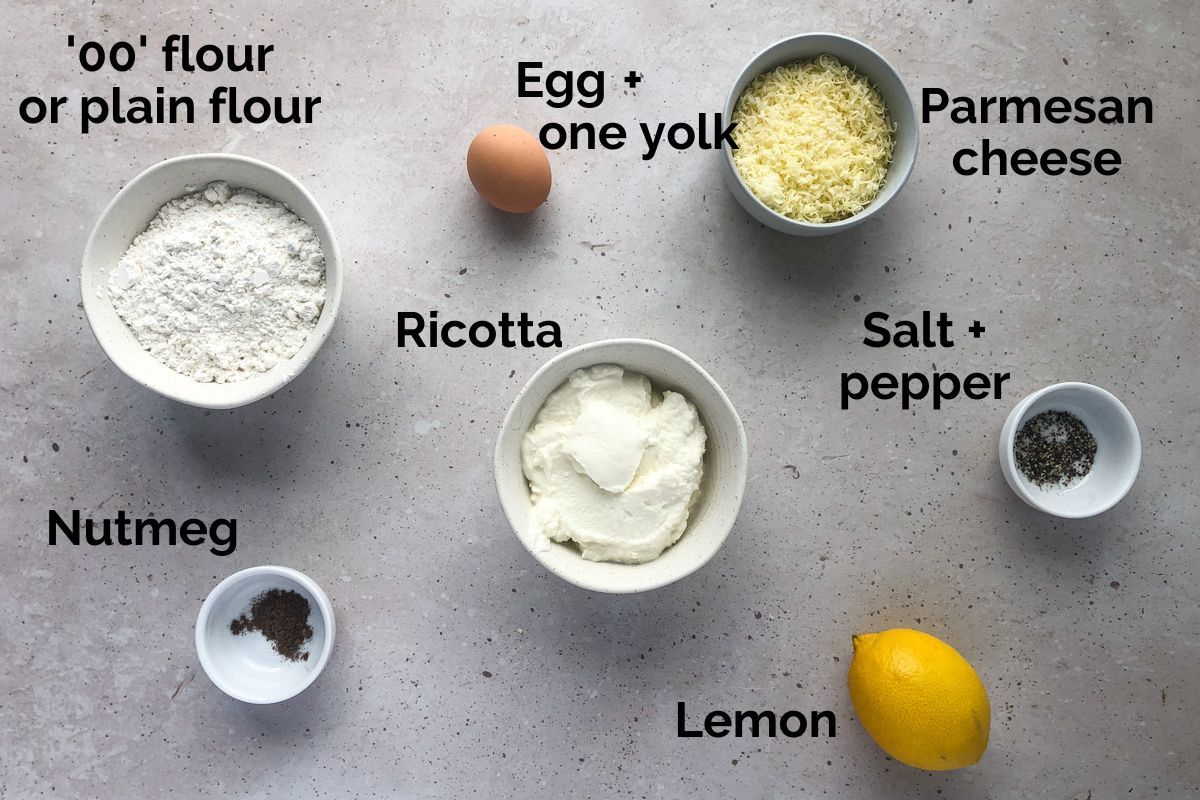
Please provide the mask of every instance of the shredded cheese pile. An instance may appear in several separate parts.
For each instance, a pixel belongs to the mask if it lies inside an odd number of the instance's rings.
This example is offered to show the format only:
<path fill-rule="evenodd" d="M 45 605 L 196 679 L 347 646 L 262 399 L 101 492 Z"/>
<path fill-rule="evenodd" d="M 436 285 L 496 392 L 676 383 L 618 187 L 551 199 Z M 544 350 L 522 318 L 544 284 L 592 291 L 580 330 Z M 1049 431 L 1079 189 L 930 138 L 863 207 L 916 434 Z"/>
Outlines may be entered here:
<path fill-rule="evenodd" d="M 733 112 L 737 149 L 732 151 L 734 164 L 747 186 L 767 206 L 791 219 L 824 224 L 853 216 L 870 203 L 882 188 L 893 153 L 893 125 L 878 91 L 861 75 L 832 56 L 823 55 L 814 60 L 783 65 L 756 77 L 743 91 Z"/>

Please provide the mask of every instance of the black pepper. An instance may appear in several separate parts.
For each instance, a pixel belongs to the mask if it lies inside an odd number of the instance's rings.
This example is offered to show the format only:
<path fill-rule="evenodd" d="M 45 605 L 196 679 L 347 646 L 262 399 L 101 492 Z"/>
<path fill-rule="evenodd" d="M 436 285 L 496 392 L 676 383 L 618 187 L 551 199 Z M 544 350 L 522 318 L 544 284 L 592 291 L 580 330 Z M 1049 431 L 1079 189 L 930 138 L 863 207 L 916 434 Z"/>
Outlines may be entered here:
<path fill-rule="evenodd" d="M 1091 472 L 1097 450 L 1096 439 L 1079 418 L 1068 412 L 1051 410 L 1037 414 L 1024 422 L 1015 437 L 1014 454 L 1018 469 L 1030 482 L 1042 487 L 1059 487 L 1066 486 Z"/>

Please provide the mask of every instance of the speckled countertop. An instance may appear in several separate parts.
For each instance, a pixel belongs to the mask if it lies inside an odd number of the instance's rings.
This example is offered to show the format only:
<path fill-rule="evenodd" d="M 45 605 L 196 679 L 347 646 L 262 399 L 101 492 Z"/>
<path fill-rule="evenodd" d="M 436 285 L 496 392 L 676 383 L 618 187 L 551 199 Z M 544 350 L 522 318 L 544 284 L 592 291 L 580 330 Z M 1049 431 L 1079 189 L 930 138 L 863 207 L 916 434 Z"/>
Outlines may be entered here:
<path fill-rule="evenodd" d="M 0 142 L 4 317 L 0 367 L 4 558 L 0 573 L 0 797 L 461 797 L 1182 798 L 1200 795 L 1200 568 L 1197 207 L 1196 5 L 1182 2 L 881 2 L 646 4 L 329 4 L 4 3 Z M 1155 124 L 1114 128 L 925 125 L 914 179 L 882 218 L 832 240 L 792 241 L 754 225 L 725 191 L 712 153 L 556 153 L 552 202 L 529 219 L 505 219 L 482 205 L 465 180 L 463 157 L 471 133 L 494 120 L 537 126 L 553 114 L 515 93 L 516 60 L 646 76 L 635 94 L 613 96 L 589 118 L 682 120 L 718 108 L 741 64 L 768 42 L 808 28 L 864 38 L 893 60 L 914 93 L 936 84 L 955 94 L 1150 94 Z M 681 347 L 717 377 L 743 415 L 751 447 L 749 489 L 725 549 L 700 573 L 647 596 L 606 597 L 577 590 L 540 569 L 507 528 L 493 490 L 490 450 L 515 391 L 551 353 L 535 350 L 398 350 L 395 312 L 430 309 L 471 321 L 507 310 L 560 321 L 566 346 L 612 336 L 643 335 Z M 338 232 L 349 275 L 339 325 L 308 371 L 278 395 L 236 412 L 207 412 L 139 390 L 103 357 L 79 308 L 78 265 L 88 229 L 111 196 L 140 170 L 165 157 L 214 149 L 259 156 L 297 174 L 322 203 Z M 84 138 L 73 125 L 26 127 L 15 116 L 19 96 L 106 91 L 115 77 L 80 71 L 65 35 L 113 38 L 185 32 L 205 41 L 275 43 L 271 72 L 236 81 L 266 94 L 322 94 L 314 126 L 108 126 Z M 921 774 L 886 759 L 857 724 L 844 686 L 852 632 L 914 625 L 949 640 L 975 664 L 992 694 L 992 744 L 981 765 L 955 774 Z M 1095 520 L 1061 523 L 1026 508 L 1005 486 L 994 451 L 1003 416 L 1028 391 L 1068 378 L 1098 383 L 1124 399 L 1142 428 L 1142 477 L 1122 505 Z M 249 707 L 222 695 L 199 670 L 191 635 L 204 595 L 227 573 L 263 562 L 299 567 L 326 587 L 338 611 L 339 637 L 331 665 L 310 691 L 279 707 Z M 239 547 L 224 559 L 197 548 L 49 548 L 48 509 L 239 518 Z M 842 370 L 927 369 L 1012 372 L 1004 399 L 956 403 L 940 413 L 871 402 L 840 411 L 836 386 Z M 949 156 L 985 136 L 1004 145 L 1117 147 L 1127 163 L 1116 178 L 956 177 Z M 677 739 L 676 701 L 698 709 L 834 709 L 836 739 Z M 944 352 L 869 351 L 858 343 L 866 310 L 912 315 L 926 308 L 984 322 L 988 333 Z M 184 81 L 147 66 L 120 82 L 202 95 L 228 75 Z"/>

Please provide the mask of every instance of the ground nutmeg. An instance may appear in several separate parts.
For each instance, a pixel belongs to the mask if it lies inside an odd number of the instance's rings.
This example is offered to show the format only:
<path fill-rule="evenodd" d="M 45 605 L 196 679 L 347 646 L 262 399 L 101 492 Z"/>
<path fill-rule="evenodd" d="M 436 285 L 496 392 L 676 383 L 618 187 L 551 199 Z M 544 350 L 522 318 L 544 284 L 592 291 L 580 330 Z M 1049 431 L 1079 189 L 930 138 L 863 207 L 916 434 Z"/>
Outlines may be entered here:
<path fill-rule="evenodd" d="M 296 591 L 274 588 L 259 594 L 253 599 L 249 615 L 243 614 L 230 623 L 231 634 L 240 635 L 255 631 L 261 632 L 272 644 L 276 652 L 289 661 L 307 661 L 310 654 L 301 648 L 312 638 L 313 630 L 308 623 L 310 608 L 308 600 Z"/>

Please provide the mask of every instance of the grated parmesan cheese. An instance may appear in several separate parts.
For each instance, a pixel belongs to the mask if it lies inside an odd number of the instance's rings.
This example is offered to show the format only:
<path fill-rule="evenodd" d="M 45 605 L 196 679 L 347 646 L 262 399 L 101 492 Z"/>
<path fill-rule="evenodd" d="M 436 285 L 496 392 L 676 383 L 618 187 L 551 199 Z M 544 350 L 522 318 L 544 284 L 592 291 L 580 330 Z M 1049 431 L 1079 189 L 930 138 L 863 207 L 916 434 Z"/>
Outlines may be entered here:
<path fill-rule="evenodd" d="M 733 111 L 737 149 L 732 151 L 733 164 L 753 194 L 772 210 L 796 220 L 814 223 L 832 222 L 856 215 L 876 197 L 883 186 L 893 151 L 893 125 L 878 91 L 864 77 L 829 54 L 814 59 L 781 66 L 758 76 L 745 87 Z"/>

